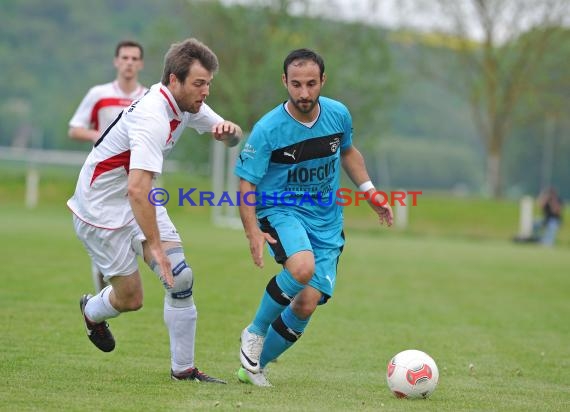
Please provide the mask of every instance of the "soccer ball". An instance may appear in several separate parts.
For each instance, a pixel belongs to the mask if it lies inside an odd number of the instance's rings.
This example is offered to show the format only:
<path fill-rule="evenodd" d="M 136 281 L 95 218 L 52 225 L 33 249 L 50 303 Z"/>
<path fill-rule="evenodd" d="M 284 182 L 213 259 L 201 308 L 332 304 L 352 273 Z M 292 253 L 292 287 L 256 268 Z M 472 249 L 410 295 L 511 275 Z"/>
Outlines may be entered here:
<path fill-rule="evenodd" d="M 397 354 L 388 362 L 386 375 L 388 387 L 397 398 L 406 398 L 413 399 L 429 397 L 433 392 L 438 384 L 439 374 L 438 368 L 434 360 L 427 354 L 418 350 L 406 350 Z"/>

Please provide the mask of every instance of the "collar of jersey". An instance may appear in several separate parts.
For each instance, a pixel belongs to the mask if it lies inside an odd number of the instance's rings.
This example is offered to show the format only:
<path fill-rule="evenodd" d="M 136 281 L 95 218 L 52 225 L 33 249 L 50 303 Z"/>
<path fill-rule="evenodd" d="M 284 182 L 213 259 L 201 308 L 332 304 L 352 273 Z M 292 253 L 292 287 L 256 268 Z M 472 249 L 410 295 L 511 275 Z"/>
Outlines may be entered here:
<path fill-rule="evenodd" d="M 119 85 L 119 81 L 115 79 L 112 83 L 113 88 L 117 94 L 124 96 L 126 98 L 134 99 L 138 97 L 142 97 L 141 95 L 143 94 L 144 88 L 140 83 L 137 83 L 137 88 L 131 93 L 126 93 L 121 89 Z"/>
<path fill-rule="evenodd" d="M 321 108 L 320 99 L 317 104 L 319 110 L 317 115 L 313 121 L 309 122 L 302 122 L 298 120 L 293 116 L 289 110 L 287 105 L 288 101 L 285 101 L 282 106 L 283 106 L 284 111 L 289 115 L 289 117 L 299 124 L 307 128 L 312 128 L 319 119 L 319 118 L 321 114 Z"/>
<path fill-rule="evenodd" d="M 177 105 L 170 91 L 166 87 L 162 86 L 160 86 L 160 92 L 164 97 L 168 103 L 170 107 L 174 113 L 175 116 L 178 117 L 180 116 L 180 110 Z"/>

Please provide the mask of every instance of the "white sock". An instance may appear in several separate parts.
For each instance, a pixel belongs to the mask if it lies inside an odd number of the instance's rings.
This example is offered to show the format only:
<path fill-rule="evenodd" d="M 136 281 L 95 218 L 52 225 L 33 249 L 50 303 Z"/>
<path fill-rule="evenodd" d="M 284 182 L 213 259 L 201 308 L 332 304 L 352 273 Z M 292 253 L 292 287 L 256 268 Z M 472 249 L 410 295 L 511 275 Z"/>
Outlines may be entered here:
<path fill-rule="evenodd" d="M 164 304 L 164 320 L 169 332 L 171 355 L 171 368 L 174 373 L 180 373 L 194 366 L 194 358 L 195 338 L 197 315 L 196 307 L 193 303 L 191 307 L 177 308 L 170 306 L 166 301 Z"/>
<path fill-rule="evenodd" d="M 121 313 L 115 309 L 111 304 L 109 298 L 110 292 L 112 291 L 112 287 L 113 286 L 109 285 L 102 290 L 96 295 L 91 298 L 88 302 L 85 307 L 85 314 L 88 319 L 96 323 L 99 323 L 107 319 L 113 318 L 118 316 Z"/>

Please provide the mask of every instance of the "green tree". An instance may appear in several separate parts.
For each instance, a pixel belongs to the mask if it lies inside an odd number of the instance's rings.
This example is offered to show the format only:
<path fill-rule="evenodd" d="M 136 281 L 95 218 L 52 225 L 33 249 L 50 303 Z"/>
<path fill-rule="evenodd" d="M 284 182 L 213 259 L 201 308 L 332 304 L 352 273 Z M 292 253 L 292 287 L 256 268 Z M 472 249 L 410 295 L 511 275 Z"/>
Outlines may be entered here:
<path fill-rule="evenodd" d="M 343 101 L 353 112 L 356 136 L 359 140 L 375 144 L 382 129 L 386 124 L 386 104 L 393 93 L 390 55 L 385 32 L 373 27 L 328 20 L 322 18 L 290 14 L 291 4 L 298 8 L 307 2 L 271 1 L 255 4 L 226 6 L 222 1 L 200 1 L 178 2 L 180 8 L 175 23 L 171 20 L 160 23 L 156 31 L 154 43 L 168 39 L 176 41 L 191 36 L 201 39 L 215 51 L 220 61 L 220 69 L 214 80 L 209 101 L 216 110 L 240 124 L 245 130 L 249 130 L 264 113 L 286 99 L 286 92 L 281 82 L 283 58 L 293 49 L 303 47 L 315 49 L 324 56 L 328 79 L 323 94 Z M 198 144 L 203 154 L 202 162 L 207 160 L 206 140 L 194 140 L 190 149 L 195 151 Z M 212 27 L 223 27 L 225 30 L 212 30 Z"/>
<path fill-rule="evenodd" d="M 524 191 L 533 194 L 539 193 L 542 188 L 552 185 L 556 186 L 565 197 L 570 196 L 570 168 L 567 160 L 570 155 L 570 136 L 568 132 L 570 125 L 567 114 L 570 110 L 570 77 L 567 72 L 567 63 L 570 59 L 570 30 L 565 28 L 553 28 L 559 41 L 555 48 L 549 49 L 542 58 L 541 66 L 534 74 L 527 85 L 529 91 L 524 94 L 515 116 L 513 134 L 518 137 L 507 144 L 506 160 L 508 165 L 505 169 L 507 180 L 519 184 Z M 526 36 L 535 36 L 534 31 L 530 31 Z"/>
<path fill-rule="evenodd" d="M 439 30 L 442 35 L 435 37 L 436 45 L 430 48 L 430 53 L 442 52 L 446 55 L 452 54 L 456 59 L 455 67 L 460 75 L 461 83 L 446 85 L 462 94 L 470 104 L 473 119 L 485 147 L 487 160 L 487 182 L 492 195 L 498 197 L 502 195 L 501 160 L 504 142 L 511 133 L 515 111 L 522 101 L 525 93 L 531 93 L 532 89 L 528 87 L 533 76 L 539 69 L 548 50 L 557 46 L 561 40 L 558 31 L 550 28 L 560 27 L 568 13 L 568 0 L 471 0 L 459 2 L 452 0 L 406 0 L 418 12 L 425 11 L 437 14 L 431 31 Z M 449 72 L 438 67 L 428 69 L 424 67 L 424 72 L 445 74 Z M 479 41 L 473 41 L 474 34 L 480 37 Z M 450 58 L 441 58 L 439 62 L 447 62 Z M 533 35 L 525 35 L 531 31 Z"/>

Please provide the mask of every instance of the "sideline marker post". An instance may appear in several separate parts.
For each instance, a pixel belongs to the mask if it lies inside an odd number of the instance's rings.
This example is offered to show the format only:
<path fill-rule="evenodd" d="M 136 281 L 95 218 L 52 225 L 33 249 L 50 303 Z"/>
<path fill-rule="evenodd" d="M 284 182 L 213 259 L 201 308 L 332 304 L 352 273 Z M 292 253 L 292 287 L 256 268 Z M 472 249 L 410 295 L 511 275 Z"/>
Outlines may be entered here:
<path fill-rule="evenodd" d="M 395 227 L 402 230 L 408 227 L 409 214 L 408 205 L 408 200 L 407 197 L 405 202 L 396 201 L 394 207 L 395 208 L 394 213 L 394 221 Z M 398 189 L 400 193 L 406 193 L 406 191 L 402 189 Z"/>
<path fill-rule="evenodd" d="M 533 198 L 530 196 L 523 196 L 520 201 L 519 227 L 519 238 L 528 238 L 532 236 L 533 228 Z"/>

